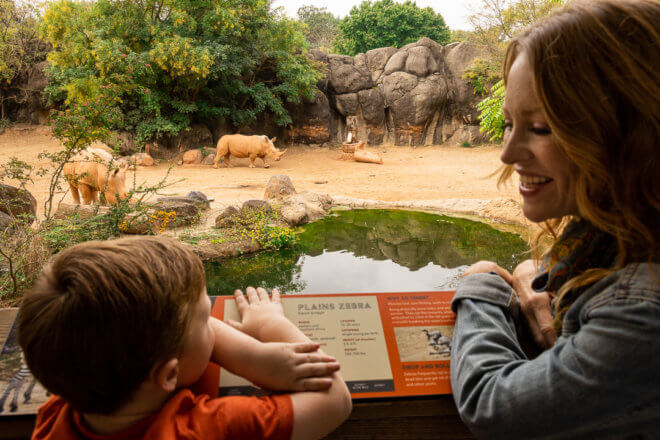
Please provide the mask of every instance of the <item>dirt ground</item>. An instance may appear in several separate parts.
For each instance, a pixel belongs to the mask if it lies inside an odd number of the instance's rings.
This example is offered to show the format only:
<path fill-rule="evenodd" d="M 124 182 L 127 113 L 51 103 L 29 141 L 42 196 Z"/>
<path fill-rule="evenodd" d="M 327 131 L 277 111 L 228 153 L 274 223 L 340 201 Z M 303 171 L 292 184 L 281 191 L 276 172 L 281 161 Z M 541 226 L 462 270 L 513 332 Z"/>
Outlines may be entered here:
<path fill-rule="evenodd" d="M 248 168 L 248 159 L 232 159 L 233 168 L 216 169 L 205 165 L 192 165 L 174 166 L 167 180 L 175 183 L 162 191 L 163 195 L 183 195 L 192 190 L 201 191 L 214 200 L 211 206 L 218 209 L 231 204 L 237 204 L 249 199 L 262 198 L 269 178 L 277 174 L 285 174 L 290 177 L 297 191 L 307 191 L 354 198 L 386 201 L 424 201 L 453 199 L 486 201 L 496 199 L 503 201 L 497 205 L 501 211 L 519 212 L 517 188 L 512 185 L 498 189 L 496 185 L 496 177 L 488 177 L 499 165 L 500 146 L 488 146 L 466 148 L 456 145 L 417 147 L 405 147 L 385 145 L 370 148 L 382 154 L 384 165 L 359 163 L 339 160 L 341 149 L 315 148 L 302 145 L 289 146 L 276 143 L 279 148 L 288 148 L 287 154 L 278 162 L 274 162 L 267 170 L 257 158 L 255 169 Z M 48 127 L 15 125 L 0 135 L 0 166 L 14 156 L 37 167 L 47 165 L 47 161 L 38 159 L 37 155 L 43 151 L 53 152 L 61 148 L 59 141 L 51 136 Z M 138 167 L 136 174 L 137 182 L 157 183 L 165 175 L 170 164 L 161 163 L 152 167 Z M 47 192 L 48 177 L 36 177 L 28 188 L 38 200 L 38 212 L 42 211 Z M 71 195 L 67 193 L 64 202 L 72 202 Z M 132 171 L 126 181 L 132 182 Z"/>

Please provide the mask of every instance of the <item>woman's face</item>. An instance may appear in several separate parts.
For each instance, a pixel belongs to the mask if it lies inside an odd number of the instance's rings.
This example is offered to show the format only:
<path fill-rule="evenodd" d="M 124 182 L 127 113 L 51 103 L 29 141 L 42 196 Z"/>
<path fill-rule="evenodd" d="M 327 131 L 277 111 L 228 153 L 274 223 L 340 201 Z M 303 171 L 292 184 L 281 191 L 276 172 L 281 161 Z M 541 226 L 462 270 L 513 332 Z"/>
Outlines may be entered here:
<path fill-rule="evenodd" d="M 523 212 L 530 221 L 539 222 L 568 215 L 578 214 L 574 193 L 571 188 L 571 176 L 575 168 L 558 146 L 542 111 L 541 103 L 533 87 L 532 71 L 525 54 L 519 54 L 510 69 L 503 110 L 505 120 L 504 147 L 501 156 L 502 163 L 512 165 L 520 180 L 519 190 L 523 199 Z"/>

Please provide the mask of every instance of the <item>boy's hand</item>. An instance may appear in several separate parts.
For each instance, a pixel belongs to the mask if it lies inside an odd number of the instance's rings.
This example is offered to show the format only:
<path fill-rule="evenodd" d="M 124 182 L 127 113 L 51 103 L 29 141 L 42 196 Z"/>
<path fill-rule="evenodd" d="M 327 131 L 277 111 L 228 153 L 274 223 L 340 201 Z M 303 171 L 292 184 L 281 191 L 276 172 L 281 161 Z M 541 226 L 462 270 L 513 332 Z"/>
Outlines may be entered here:
<path fill-rule="evenodd" d="M 267 341 L 266 337 L 270 331 L 285 321 L 291 323 L 284 315 L 280 299 L 280 292 L 276 289 L 272 289 L 272 300 L 269 296 L 267 291 L 260 287 L 256 289 L 252 287 L 247 287 L 245 296 L 241 290 L 235 290 L 234 295 L 241 319 L 241 323 L 231 320 L 227 321 L 231 326 L 245 333 L 262 341 Z"/>
<path fill-rule="evenodd" d="M 297 391 L 318 391 L 328 389 L 332 383 L 332 374 L 340 369 L 340 365 L 334 357 L 318 352 L 319 344 L 310 342 L 300 343 L 264 343 L 254 359 L 254 366 L 260 370 L 258 386 L 272 390 Z"/>

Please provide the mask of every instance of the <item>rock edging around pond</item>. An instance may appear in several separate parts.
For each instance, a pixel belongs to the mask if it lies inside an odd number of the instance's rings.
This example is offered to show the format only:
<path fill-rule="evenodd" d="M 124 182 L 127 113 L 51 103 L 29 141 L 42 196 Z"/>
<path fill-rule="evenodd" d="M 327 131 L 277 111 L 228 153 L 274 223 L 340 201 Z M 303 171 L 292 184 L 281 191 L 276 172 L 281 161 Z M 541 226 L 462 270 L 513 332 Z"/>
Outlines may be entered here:
<path fill-rule="evenodd" d="M 450 199 L 403 201 L 386 201 L 370 199 L 362 199 L 343 196 L 333 196 L 333 207 L 345 207 L 357 209 L 399 209 L 434 212 L 433 213 L 471 216 L 500 223 L 525 227 L 529 225 L 523 214 L 520 203 L 511 198 L 483 199 L 460 199 L 456 198 Z"/>
<path fill-rule="evenodd" d="M 487 200 L 459 199 L 404 201 L 385 201 L 353 198 L 344 196 L 336 196 L 332 197 L 323 194 L 305 193 L 297 193 L 298 198 L 294 199 L 289 196 L 282 197 L 273 203 L 274 207 L 281 213 L 290 210 L 299 213 L 296 218 L 305 220 L 288 223 L 292 226 L 298 226 L 321 218 L 328 214 L 331 209 L 351 208 L 356 209 L 396 209 L 411 210 L 462 216 L 478 220 L 489 220 L 492 227 L 510 232 L 522 233 L 521 227 L 529 226 L 525 220 L 518 202 L 509 198 L 504 198 Z M 246 241 L 239 243 L 226 243 L 210 244 L 206 242 L 192 245 L 195 252 L 204 260 L 219 260 L 244 254 L 256 252 L 264 249 L 257 243 Z M 225 208 L 215 219 L 221 223 L 232 216 L 240 215 L 246 204 L 269 203 L 263 200 L 248 200 L 241 208 L 231 205 Z M 312 216 L 299 214 L 303 212 L 312 212 Z M 209 227 L 203 227 L 198 231 L 202 233 Z M 216 214 L 210 212 L 211 218 Z"/>

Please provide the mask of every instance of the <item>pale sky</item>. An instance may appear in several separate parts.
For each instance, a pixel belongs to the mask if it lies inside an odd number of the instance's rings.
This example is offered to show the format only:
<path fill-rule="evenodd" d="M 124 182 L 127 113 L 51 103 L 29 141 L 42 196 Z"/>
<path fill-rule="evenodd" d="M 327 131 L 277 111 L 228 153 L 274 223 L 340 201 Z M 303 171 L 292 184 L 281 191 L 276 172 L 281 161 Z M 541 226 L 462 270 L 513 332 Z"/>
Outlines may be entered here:
<path fill-rule="evenodd" d="M 471 14 L 472 6 L 477 2 L 474 0 L 415 0 L 418 7 L 431 7 L 442 15 L 449 28 L 453 30 L 460 29 L 467 30 L 471 28 L 466 18 Z M 363 0 L 275 0 L 272 5 L 275 7 L 284 7 L 286 14 L 292 17 L 297 17 L 297 11 L 301 6 L 308 5 L 312 5 L 320 8 L 324 7 L 334 15 L 342 18 L 349 14 L 351 8 L 360 4 Z"/>

